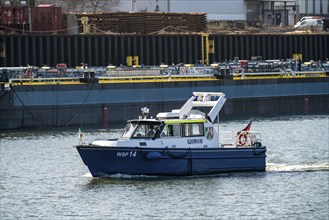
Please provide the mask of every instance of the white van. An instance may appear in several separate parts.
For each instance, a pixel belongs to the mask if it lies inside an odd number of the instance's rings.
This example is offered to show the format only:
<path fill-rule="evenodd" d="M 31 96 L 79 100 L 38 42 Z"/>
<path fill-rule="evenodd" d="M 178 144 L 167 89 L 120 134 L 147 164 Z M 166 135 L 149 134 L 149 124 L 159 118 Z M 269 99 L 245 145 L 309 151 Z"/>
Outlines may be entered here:
<path fill-rule="evenodd" d="M 324 17 L 318 16 L 308 16 L 304 17 L 299 21 L 300 23 L 304 21 L 304 20 L 315 19 L 324 19 Z"/>
<path fill-rule="evenodd" d="M 297 23 L 294 27 L 295 28 L 299 29 L 309 27 L 321 27 L 322 29 L 323 25 L 323 20 L 321 19 L 304 19 L 306 20 Z"/>

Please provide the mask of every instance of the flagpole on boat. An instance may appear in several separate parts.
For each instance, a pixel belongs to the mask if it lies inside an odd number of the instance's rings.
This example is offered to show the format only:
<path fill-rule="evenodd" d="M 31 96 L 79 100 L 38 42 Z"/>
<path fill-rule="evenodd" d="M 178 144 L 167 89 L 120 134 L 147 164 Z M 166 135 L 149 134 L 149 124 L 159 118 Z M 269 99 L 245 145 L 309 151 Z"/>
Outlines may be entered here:
<path fill-rule="evenodd" d="M 217 129 L 218 135 L 219 133 L 219 113 L 218 111 L 217 119 L 217 123 L 218 131 Z M 218 137 L 218 142 L 220 142 L 220 136 L 219 134 Z"/>

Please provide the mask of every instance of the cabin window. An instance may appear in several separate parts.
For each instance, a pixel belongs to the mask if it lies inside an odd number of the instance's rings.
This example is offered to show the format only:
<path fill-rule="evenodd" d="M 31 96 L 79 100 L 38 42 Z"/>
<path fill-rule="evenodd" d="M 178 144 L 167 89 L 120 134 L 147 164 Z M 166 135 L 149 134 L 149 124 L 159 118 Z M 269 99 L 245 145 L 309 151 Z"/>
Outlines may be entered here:
<path fill-rule="evenodd" d="M 128 123 L 126 127 L 125 128 L 124 132 L 122 136 L 122 138 L 130 138 L 134 131 L 137 126 L 137 123 Z"/>
<path fill-rule="evenodd" d="M 138 124 L 138 125 L 134 132 L 132 136 L 134 138 L 150 138 L 154 137 L 158 129 L 159 125 L 160 124 L 150 124 L 146 123 L 148 124 Z"/>
<path fill-rule="evenodd" d="M 161 133 L 161 137 L 181 137 L 181 125 L 179 124 L 166 124 Z"/>
<path fill-rule="evenodd" d="M 183 133 L 185 137 L 198 136 L 204 136 L 204 127 L 203 123 L 190 123 L 186 124 L 183 124 Z"/>

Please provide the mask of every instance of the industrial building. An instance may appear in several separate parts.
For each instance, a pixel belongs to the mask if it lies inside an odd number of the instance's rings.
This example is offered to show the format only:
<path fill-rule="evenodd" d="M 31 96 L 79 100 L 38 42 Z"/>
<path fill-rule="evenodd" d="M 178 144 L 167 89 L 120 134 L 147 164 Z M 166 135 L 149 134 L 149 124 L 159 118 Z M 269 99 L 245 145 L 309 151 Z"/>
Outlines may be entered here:
<path fill-rule="evenodd" d="M 132 0 L 130 1 L 121 1 L 115 10 L 120 11 L 132 11 L 136 12 L 145 11 L 180 12 L 202 12 L 207 13 L 207 17 L 209 21 L 244 21 L 250 23 L 255 23 L 260 22 L 269 25 L 293 25 L 302 17 L 308 15 L 314 15 L 329 16 L 329 0 L 233 0 L 206 0 L 202 1 L 192 0 Z"/>
<path fill-rule="evenodd" d="M 280 26 L 294 25 L 301 17 L 309 15 L 317 15 L 329 17 L 329 0 L 201 0 L 203 1 L 195 0 L 125 0 L 99 1 L 98 6 L 92 5 L 88 0 L 73 0 L 69 1 L 57 0 L 50 0 L 47 2 L 59 7 L 63 7 L 63 11 L 84 12 L 171 12 L 187 13 L 196 12 L 206 13 L 208 21 L 219 21 L 241 22 L 253 25 L 259 25 L 264 24 L 270 26 L 282 25 Z M 21 5 L 27 7 L 29 1 L 24 0 L 22 1 L 16 1 L 15 6 Z M 14 1 L 0 0 L 2 6 L 9 6 Z M 36 0 L 35 2 L 36 6 L 40 1 Z"/>

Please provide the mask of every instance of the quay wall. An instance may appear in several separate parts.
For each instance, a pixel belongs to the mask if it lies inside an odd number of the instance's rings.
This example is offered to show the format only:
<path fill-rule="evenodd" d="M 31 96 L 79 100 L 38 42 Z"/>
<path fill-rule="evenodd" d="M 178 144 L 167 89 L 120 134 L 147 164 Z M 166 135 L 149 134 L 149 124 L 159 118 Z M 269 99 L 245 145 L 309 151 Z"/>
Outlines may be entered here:
<path fill-rule="evenodd" d="M 126 65 L 126 56 L 139 56 L 139 64 L 150 65 L 158 65 L 161 63 L 171 64 L 184 63 L 195 63 L 202 59 L 202 42 L 201 35 L 197 34 L 187 35 L 177 35 L 168 35 L 0 35 L 0 67 L 10 67 L 31 65 L 36 66 L 44 66 L 42 65 L 54 66 L 58 63 L 66 63 L 69 67 L 80 66 L 82 62 L 91 66 Z M 214 41 L 213 48 L 215 52 L 210 54 L 209 58 L 210 62 L 218 62 L 232 59 L 236 57 L 247 60 L 254 56 L 260 56 L 264 59 L 281 59 L 292 58 L 293 54 L 302 54 L 303 61 L 316 60 L 326 60 L 329 56 L 329 34 L 290 34 L 282 35 L 274 34 L 234 35 L 209 35 L 209 39 Z"/>

